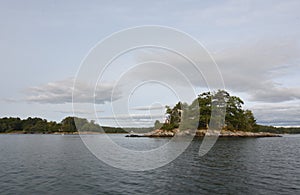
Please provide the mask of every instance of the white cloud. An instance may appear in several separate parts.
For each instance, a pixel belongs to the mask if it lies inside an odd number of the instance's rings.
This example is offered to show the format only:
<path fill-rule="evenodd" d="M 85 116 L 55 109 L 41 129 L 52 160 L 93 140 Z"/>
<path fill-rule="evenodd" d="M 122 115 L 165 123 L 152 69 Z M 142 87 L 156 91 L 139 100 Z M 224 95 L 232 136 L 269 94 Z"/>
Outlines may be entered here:
<path fill-rule="evenodd" d="M 97 118 L 100 122 L 100 124 L 112 124 L 113 126 L 130 127 L 149 127 L 154 125 L 154 121 L 157 120 L 158 120 L 162 121 L 164 117 L 164 114 L 117 114 L 119 115 L 101 116 Z"/>
<path fill-rule="evenodd" d="M 229 47 L 219 52 L 214 53 L 213 56 L 217 63 L 223 77 L 226 88 L 234 92 L 247 93 L 252 101 L 279 102 L 295 99 L 300 99 L 300 88 L 287 86 L 283 83 L 278 82 L 278 79 L 287 80 L 291 79 L 290 74 L 296 70 L 300 71 L 300 49 L 298 41 L 294 38 L 268 39 L 250 43 L 242 43 L 237 47 Z M 185 75 L 192 84 L 197 87 L 207 87 L 205 79 L 213 80 L 214 79 L 220 79 L 215 73 L 214 69 L 209 67 L 213 63 L 208 61 L 208 58 L 203 57 L 203 61 L 199 61 L 200 69 L 205 69 L 205 74 L 203 78 L 200 71 L 198 71 L 185 60 L 173 54 L 166 52 L 156 51 L 152 51 L 136 57 L 139 62 L 154 60 L 169 64 L 176 69 L 170 68 L 155 64 L 151 66 L 139 67 L 130 75 L 130 79 L 136 79 L 142 76 L 143 79 L 148 78 L 154 78 L 169 83 L 186 86 L 187 82 L 183 82 L 186 78 L 181 75 Z"/>
<path fill-rule="evenodd" d="M 300 126 L 300 102 L 299 100 L 297 101 L 291 101 L 279 104 L 269 103 L 263 103 L 252 107 L 251 110 L 253 110 L 254 114 L 258 121 L 258 123 L 268 125 L 287 126 Z"/>
<path fill-rule="evenodd" d="M 100 85 L 98 85 L 95 91 L 95 96 L 91 95 L 90 91 L 94 91 L 94 86 L 89 85 L 83 82 L 77 83 L 75 90 L 73 87 L 74 83 L 74 79 L 70 78 L 64 80 L 53 82 L 48 83 L 44 85 L 36 87 L 32 87 L 25 90 L 25 94 L 27 94 L 25 100 L 29 102 L 38 103 L 62 104 L 67 103 L 72 103 L 72 92 L 77 103 L 90 103 L 95 101 L 96 104 L 103 104 L 112 100 L 116 100 L 122 97 L 120 91 L 115 91 L 112 97 L 112 91 L 114 87 L 114 83 L 103 83 Z"/>
<path fill-rule="evenodd" d="M 160 105 L 157 105 L 153 106 L 141 106 L 129 108 L 132 110 L 138 110 L 142 111 L 153 110 L 164 110 L 165 108 L 165 106 Z"/>
<path fill-rule="evenodd" d="M 100 119 L 108 119 L 125 120 L 150 120 L 155 119 L 162 118 L 165 116 L 162 114 L 118 114 L 120 115 L 105 116 L 97 117 Z"/>
<path fill-rule="evenodd" d="M 88 115 L 95 115 L 95 112 L 91 111 L 83 110 L 76 110 L 75 114 Z M 73 111 L 71 110 L 58 110 L 54 112 L 65 114 L 73 114 Z M 98 111 L 97 112 L 97 113 L 101 113 L 105 111 L 100 110 Z"/>
<path fill-rule="evenodd" d="M 250 96 L 250 100 L 258 101 L 263 102 L 281 102 L 293 100 L 300 100 L 300 88 L 296 88 L 278 87 L 271 87 L 268 89 L 259 89 L 255 91 L 252 92 Z"/>
<path fill-rule="evenodd" d="M 278 102 L 294 99 L 300 99 L 300 88 L 292 88 L 288 86 L 284 86 L 284 83 L 278 83 L 276 80 L 281 77 L 289 79 L 289 68 L 295 68 L 300 70 L 300 64 L 298 64 L 300 57 L 300 50 L 296 40 L 272 40 L 274 41 L 269 40 L 250 44 L 227 50 L 215 55 L 216 60 L 221 69 L 226 87 L 234 91 L 248 93 L 253 101 Z"/>

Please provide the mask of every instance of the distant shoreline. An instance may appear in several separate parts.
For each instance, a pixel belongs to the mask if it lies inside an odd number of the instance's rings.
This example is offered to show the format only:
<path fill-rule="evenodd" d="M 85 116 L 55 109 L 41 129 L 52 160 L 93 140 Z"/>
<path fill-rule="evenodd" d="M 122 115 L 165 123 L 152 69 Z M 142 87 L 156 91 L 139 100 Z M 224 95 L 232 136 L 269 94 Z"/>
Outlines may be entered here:
<path fill-rule="evenodd" d="M 156 130 L 146 133 L 132 132 L 134 133 L 126 132 L 103 132 L 87 131 L 77 132 L 79 131 L 73 132 L 29 132 L 19 131 L 5 132 L 1 132 L 0 135 L 55 135 L 91 135 L 112 134 L 123 134 L 127 136 L 128 137 L 172 137 L 176 134 L 181 135 L 193 135 L 196 137 L 203 137 L 206 135 L 215 135 L 220 134 L 217 136 L 222 137 L 282 137 L 282 135 L 292 135 L 296 133 L 281 133 L 259 132 L 255 132 L 239 131 L 235 130 L 231 131 L 227 130 L 217 131 L 212 132 L 214 131 L 207 132 L 207 130 L 197 130 L 193 133 L 188 130 L 182 131 L 178 131 L 180 130 L 176 129 L 169 131 L 157 129 Z"/>
<path fill-rule="evenodd" d="M 96 132 L 90 131 L 92 132 L 87 131 L 81 132 L 49 132 L 51 133 L 47 132 L 32 132 L 34 133 L 28 132 L 16 131 L 14 132 L 10 132 L 0 133 L 0 135 L 3 134 L 7 134 L 16 135 L 20 134 L 21 135 L 27 135 L 25 134 L 32 135 L 87 135 L 104 134 L 129 134 L 127 133 L 114 133 L 106 132 L 108 133 L 102 132 Z"/>
<path fill-rule="evenodd" d="M 116 132 L 103 132 L 87 131 L 77 132 L 79 131 L 73 132 L 31 132 L 15 131 L 11 132 L 1 133 L 0 134 L 9 135 L 27 135 L 25 134 L 32 135 L 89 135 L 112 134 L 123 134 L 127 136 L 125 137 L 149 137 L 153 138 L 158 137 L 156 138 L 163 137 L 174 137 L 175 135 L 184 136 L 191 136 L 200 137 L 209 136 L 228 137 L 282 137 L 283 134 L 279 134 L 267 132 L 253 132 L 239 131 L 235 130 L 235 131 L 224 130 L 220 131 L 212 130 L 203 130 L 190 131 L 192 130 L 179 131 L 179 129 L 176 129 L 169 131 L 158 129 L 155 130 L 147 133 L 140 134 L 142 133 Z"/>

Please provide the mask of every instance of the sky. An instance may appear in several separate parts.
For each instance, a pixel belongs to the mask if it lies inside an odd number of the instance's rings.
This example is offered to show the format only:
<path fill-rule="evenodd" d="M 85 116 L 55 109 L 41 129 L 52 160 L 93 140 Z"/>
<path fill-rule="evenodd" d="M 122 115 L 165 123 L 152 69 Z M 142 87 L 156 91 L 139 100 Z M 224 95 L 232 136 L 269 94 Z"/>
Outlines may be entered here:
<path fill-rule="evenodd" d="M 114 60 L 99 79 L 91 85 L 81 80 L 74 89 L 74 82 L 82 69 L 82 64 L 91 50 L 100 42 L 114 33 L 142 25 L 166 26 L 183 32 L 194 38 L 204 46 L 215 61 L 220 71 L 225 88 L 232 95 L 241 97 L 244 101 L 244 108 L 252 110 L 259 124 L 281 126 L 300 126 L 300 80 L 298 75 L 300 70 L 300 1 L 187 1 L 125 1 L 31 1 L 0 0 L 0 64 L 1 68 L 0 87 L 0 117 L 40 117 L 60 122 L 65 116 L 73 115 L 72 92 L 76 95 L 76 114 L 95 120 L 102 125 L 123 126 L 151 126 L 155 120 L 163 120 L 164 105 L 173 105 L 183 97 L 191 100 L 192 88 L 195 96 L 209 89 L 197 76 L 180 80 L 182 71 L 192 75 L 193 70 L 187 61 L 171 52 L 157 48 L 145 48 L 125 53 Z M 92 88 L 95 92 L 95 98 L 85 94 Z M 214 75 L 207 75 L 208 78 L 217 79 Z M 147 63 L 150 59 L 158 62 Z"/>

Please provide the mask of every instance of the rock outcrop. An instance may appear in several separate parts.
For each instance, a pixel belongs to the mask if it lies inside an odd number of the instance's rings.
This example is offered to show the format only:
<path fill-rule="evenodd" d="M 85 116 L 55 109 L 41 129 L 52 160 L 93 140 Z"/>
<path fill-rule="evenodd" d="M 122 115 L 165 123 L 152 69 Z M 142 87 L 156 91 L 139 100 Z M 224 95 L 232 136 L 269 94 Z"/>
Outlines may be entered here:
<path fill-rule="evenodd" d="M 199 137 L 210 136 L 229 137 L 280 137 L 280 135 L 267 132 L 254 132 L 236 131 L 232 131 L 224 130 L 220 131 L 214 130 L 187 130 L 181 131 L 178 129 L 174 129 L 169 131 L 158 129 L 151 132 L 142 135 L 138 135 L 134 134 L 128 135 L 125 137 L 172 137 L 176 135 L 179 136 L 194 136 Z"/>

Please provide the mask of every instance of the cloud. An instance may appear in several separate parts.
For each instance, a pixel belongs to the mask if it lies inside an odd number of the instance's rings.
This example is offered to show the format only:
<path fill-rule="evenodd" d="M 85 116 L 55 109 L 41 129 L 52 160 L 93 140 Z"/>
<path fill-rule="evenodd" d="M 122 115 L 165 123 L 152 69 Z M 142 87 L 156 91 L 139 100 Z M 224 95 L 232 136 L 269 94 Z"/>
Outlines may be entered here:
<path fill-rule="evenodd" d="M 253 101 L 277 102 L 286 101 L 293 99 L 300 99 L 300 88 L 284 86 L 284 83 L 278 83 L 278 78 L 282 78 L 289 79 L 290 69 L 292 68 L 300 70 L 299 62 L 300 54 L 299 46 L 296 40 L 288 40 L 284 39 L 275 41 L 266 41 L 266 40 L 226 50 L 215 55 L 215 59 L 220 67 L 226 87 L 234 91 L 248 93 Z"/>
<path fill-rule="evenodd" d="M 150 110 L 164 110 L 165 108 L 166 107 L 162 105 L 158 105 L 156 106 L 145 106 L 133 107 L 129 109 L 134 110 L 147 111 Z"/>
<path fill-rule="evenodd" d="M 299 104 L 300 96 L 299 78 L 296 72 L 300 72 L 300 54 L 299 43 L 295 37 L 281 38 L 270 37 L 259 41 L 247 42 L 241 42 L 239 45 L 229 46 L 212 54 L 219 67 L 225 84 L 225 88 L 234 95 L 242 94 L 243 98 L 247 105 L 256 104 L 252 109 L 254 112 L 259 124 L 283 126 L 300 126 L 299 119 L 299 107 L 292 107 Z M 155 61 L 164 62 L 160 64 L 150 63 L 143 66 L 135 67 L 127 76 L 127 83 L 130 83 L 130 79 L 143 81 L 149 79 L 161 81 L 165 83 L 170 83 L 178 87 L 174 89 L 186 88 L 189 87 L 184 80 L 187 78 L 194 87 L 204 89 L 206 85 L 205 81 L 201 74 L 194 69 L 187 61 L 173 54 L 162 51 L 149 50 L 141 53 L 135 57 L 138 63 Z M 220 79 L 208 68 L 204 77 L 212 79 Z M 204 65 L 209 64 L 206 58 L 200 58 L 199 64 Z M 288 106 L 284 111 L 276 108 L 280 104 Z M 149 110 L 149 107 L 142 107 L 135 110 Z M 174 67 L 174 69 L 162 64 L 166 63 Z M 183 77 L 185 73 L 187 77 Z M 261 107 L 263 109 L 256 109 Z"/>
<path fill-rule="evenodd" d="M 99 124 L 112 124 L 123 127 L 148 127 L 153 126 L 155 120 L 159 120 L 162 121 L 164 117 L 164 115 L 162 114 L 117 114 L 119 115 L 101 116 L 96 119 L 101 123 Z"/>
<path fill-rule="evenodd" d="M 114 88 L 114 83 L 102 83 L 95 88 L 95 93 L 90 93 L 94 91 L 94 86 L 88 84 L 84 82 L 76 82 L 76 89 L 73 89 L 74 79 L 70 78 L 64 80 L 53 82 L 48 83 L 44 85 L 36 87 L 32 87 L 25 90 L 25 94 L 27 95 L 25 99 L 27 102 L 38 103 L 61 104 L 68 103 L 72 103 L 72 94 L 73 92 L 73 97 L 76 103 L 90 103 L 95 101 L 96 104 L 103 104 L 107 102 L 113 101 L 121 98 L 121 93 L 116 89 L 112 96 L 112 92 Z"/>
<path fill-rule="evenodd" d="M 75 114 L 88 115 L 93 115 L 96 113 L 92 111 L 81 110 L 77 110 L 76 109 Z M 63 114 L 73 114 L 73 111 L 71 110 L 56 110 L 55 112 Z M 105 112 L 101 110 L 100 110 L 95 112 L 100 113 Z"/>
<path fill-rule="evenodd" d="M 295 38 L 265 39 L 251 43 L 247 42 L 240 43 L 239 46 L 225 48 L 221 51 L 216 52 L 212 55 L 219 67 L 223 78 L 217 77 L 215 69 L 210 67 L 213 63 L 210 59 L 204 56 L 199 58 L 198 64 L 200 64 L 200 71 L 198 71 L 184 59 L 169 52 L 165 52 L 152 50 L 148 53 L 144 52 L 137 56 L 138 63 L 154 60 L 171 65 L 171 67 L 165 66 L 161 64 L 154 63 L 151 65 L 136 67 L 129 76 L 130 79 L 156 79 L 167 83 L 171 83 L 180 86 L 187 86 L 188 82 L 197 87 L 207 88 L 206 81 L 213 83 L 213 80 L 219 79 L 223 79 L 225 84 L 225 88 L 235 92 L 247 93 L 252 101 L 277 102 L 281 102 L 300 98 L 300 88 L 296 87 L 284 86 L 286 84 L 277 80 L 287 80 L 291 79 L 289 75 L 295 71 L 300 71 L 300 48 L 297 39 Z"/>
<path fill-rule="evenodd" d="M 101 116 L 97 118 L 102 119 L 108 119 L 125 120 L 150 120 L 162 118 L 165 116 L 162 114 L 118 114 L 120 115 L 106 116 Z"/>
<path fill-rule="evenodd" d="M 11 103 L 15 103 L 20 102 L 20 100 L 13 98 L 2 98 L 0 99 L 2 102 Z"/>
<path fill-rule="evenodd" d="M 267 90 L 262 90 L 262 89 L 252 92 L 251 97 L 250 95 L 250 100 L 256 101 L 267 102 L 281 102 L 293 100 L 299 100 L 300 98 L 300 88 L 295 88 L 277 87 L 272 87 Z"/>
<path fill-rule="evenodd" d="M 277 25 L 281 22 L 281 26 L 290 24 L 285 21 L 296 21 L 298 16 L 298 10 L 297 10 L 300 5 L 299 1 L 257 1 L 253 0 L 251 1 L 223 1 L 216 4 L 211 4 L 207 6 L 202 7 L 201 11 L 199 11 L 199 6 L 195 5 L 190 7 L 183 13 L 184 21 L 189 22 L 191 18 L 194 18 L 198 25 L 204 23 L 214 25 L 214 28 L 219 27 L 233 27 L 235 28 L 243 26 L 247 28 L 254 26 L 261 27 L 259 30 L 264 30 L 263 27 L 270 27 L 270 25 Z"/>
<path fill-rule="evenodd" d="M 297 101 L 291 101 L 279 104 L 267 103 L 263 103 L 255 106 L 251 108 L 252 109 L 254 114 L 257 119 L 259 124 L 271 125 L 282 126 L 300 126 L 300 102 L 299 100 Z"/>

